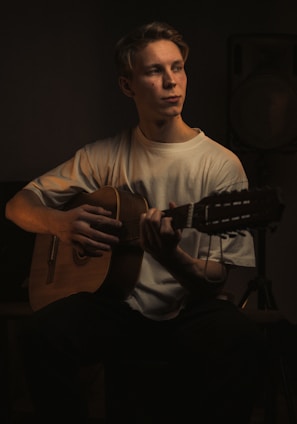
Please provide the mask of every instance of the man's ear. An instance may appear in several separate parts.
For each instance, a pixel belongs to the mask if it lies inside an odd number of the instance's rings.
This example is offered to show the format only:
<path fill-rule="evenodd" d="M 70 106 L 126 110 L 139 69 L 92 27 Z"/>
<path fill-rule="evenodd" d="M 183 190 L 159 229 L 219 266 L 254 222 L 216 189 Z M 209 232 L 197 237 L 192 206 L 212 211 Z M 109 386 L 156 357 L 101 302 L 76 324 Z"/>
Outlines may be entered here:
<path fill-rule="evenodd" d="M 129 97 L 133 97 L 134 95 L 134 93 L 130 86 L 130 81 L 125 77 L 119 77 L 118 81 L 120 88 L 123 93 Z"/>

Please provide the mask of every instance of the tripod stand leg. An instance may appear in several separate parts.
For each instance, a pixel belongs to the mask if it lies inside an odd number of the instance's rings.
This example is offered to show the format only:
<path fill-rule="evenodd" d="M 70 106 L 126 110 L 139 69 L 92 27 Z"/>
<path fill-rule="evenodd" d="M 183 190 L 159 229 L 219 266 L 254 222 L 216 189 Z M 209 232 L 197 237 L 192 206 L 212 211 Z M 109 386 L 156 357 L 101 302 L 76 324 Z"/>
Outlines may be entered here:
<path fill-rule="evenodd" d="M 279 360 L 280 364 L 281 376 L 284 393 L 285 398 L 287 403 L 288 414 L 289 422 L 291 424 L 297 424 L 296 413 L 293 398 L 287 379 L 287 375 L 284 362 L 282 357 L 280 357 Z"/>
<path fill-rule="evenodd" d="M 272 292 L 272 282 L 267 280 L 263 278 L 259 280 L 258 303 L 258 308 L 262 310 L 265 309 L 273 310 L 277 310 L 278 309 Z"/>
<path fill-rule="evenodd" d="M 243 309 L 246 305 L 250 295 L 252 292 L 257 290 L 258 286 L 257 278 L 253 280 L 249 281 L 248 286 L 240 301 L 239 300 L 238 306 Z"/>
<path fill-rule="evenodd" d="M 247 289 L 238 304 L 239 307 L 243 309 L 246 305 L 249 297 L 251 293 L 257 291 L 258 293 L 258 309 L 262 310 L 267 309 L 272 310 L 276 310 L 278 309 L 273 295 L 272 290 L 271 282 L 262 277 L 257 277 L 249 282 Z"/>

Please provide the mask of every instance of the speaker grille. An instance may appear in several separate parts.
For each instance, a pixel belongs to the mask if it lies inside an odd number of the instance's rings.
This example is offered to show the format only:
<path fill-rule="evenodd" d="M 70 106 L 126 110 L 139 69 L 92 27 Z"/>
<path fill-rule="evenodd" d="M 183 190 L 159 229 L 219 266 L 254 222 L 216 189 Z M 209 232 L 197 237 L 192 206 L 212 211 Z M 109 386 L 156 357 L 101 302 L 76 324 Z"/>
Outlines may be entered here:
<path fill-rule="evenodd" d="M 229 41 L 229 105 L 228 109 L 229 141 L 233 147 L 242 148 L 267 150 L 284 149 L 297 149 L 297 36 L 287 35 L 237 35 L 231 37 Z"/>

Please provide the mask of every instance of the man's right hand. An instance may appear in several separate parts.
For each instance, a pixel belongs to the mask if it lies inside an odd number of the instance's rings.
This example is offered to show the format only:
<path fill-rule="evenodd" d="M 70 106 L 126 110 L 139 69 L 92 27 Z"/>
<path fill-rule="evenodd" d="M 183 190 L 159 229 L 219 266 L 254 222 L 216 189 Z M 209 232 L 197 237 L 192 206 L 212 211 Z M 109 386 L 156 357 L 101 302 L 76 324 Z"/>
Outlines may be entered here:
<path fill-rule="evenodd" d="M 67 211 L 61 211 L 60 224 L 57 233 L 58 238 L 65 242 L 73 244 L 76 249 L 82 254 L 92 256 L 101 256 L 106 251 L 110 251 L 113 246 L 119 244 L 119 236 L 122 225 L 120 221 L 111 217 L 111 212 L 102 207 L 85 204 Z"/>

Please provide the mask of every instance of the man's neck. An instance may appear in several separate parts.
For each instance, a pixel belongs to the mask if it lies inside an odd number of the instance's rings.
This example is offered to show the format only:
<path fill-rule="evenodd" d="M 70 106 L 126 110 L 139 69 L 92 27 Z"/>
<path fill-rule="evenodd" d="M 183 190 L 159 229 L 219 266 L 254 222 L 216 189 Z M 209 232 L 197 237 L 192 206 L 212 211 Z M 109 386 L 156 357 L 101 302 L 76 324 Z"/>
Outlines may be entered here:
<path fill-rule="evenodd" d="M 196 130 L 190 127 L 180 118 L 179 120 L 169 121 L 162 121 L 151 123 L 143 122 L 139 122 L 139 127 L 144 136 L 148 139 L 154 141 L 166 143 L 181 143 L 189 140 L 196 136 L 199 131 Z"/>

